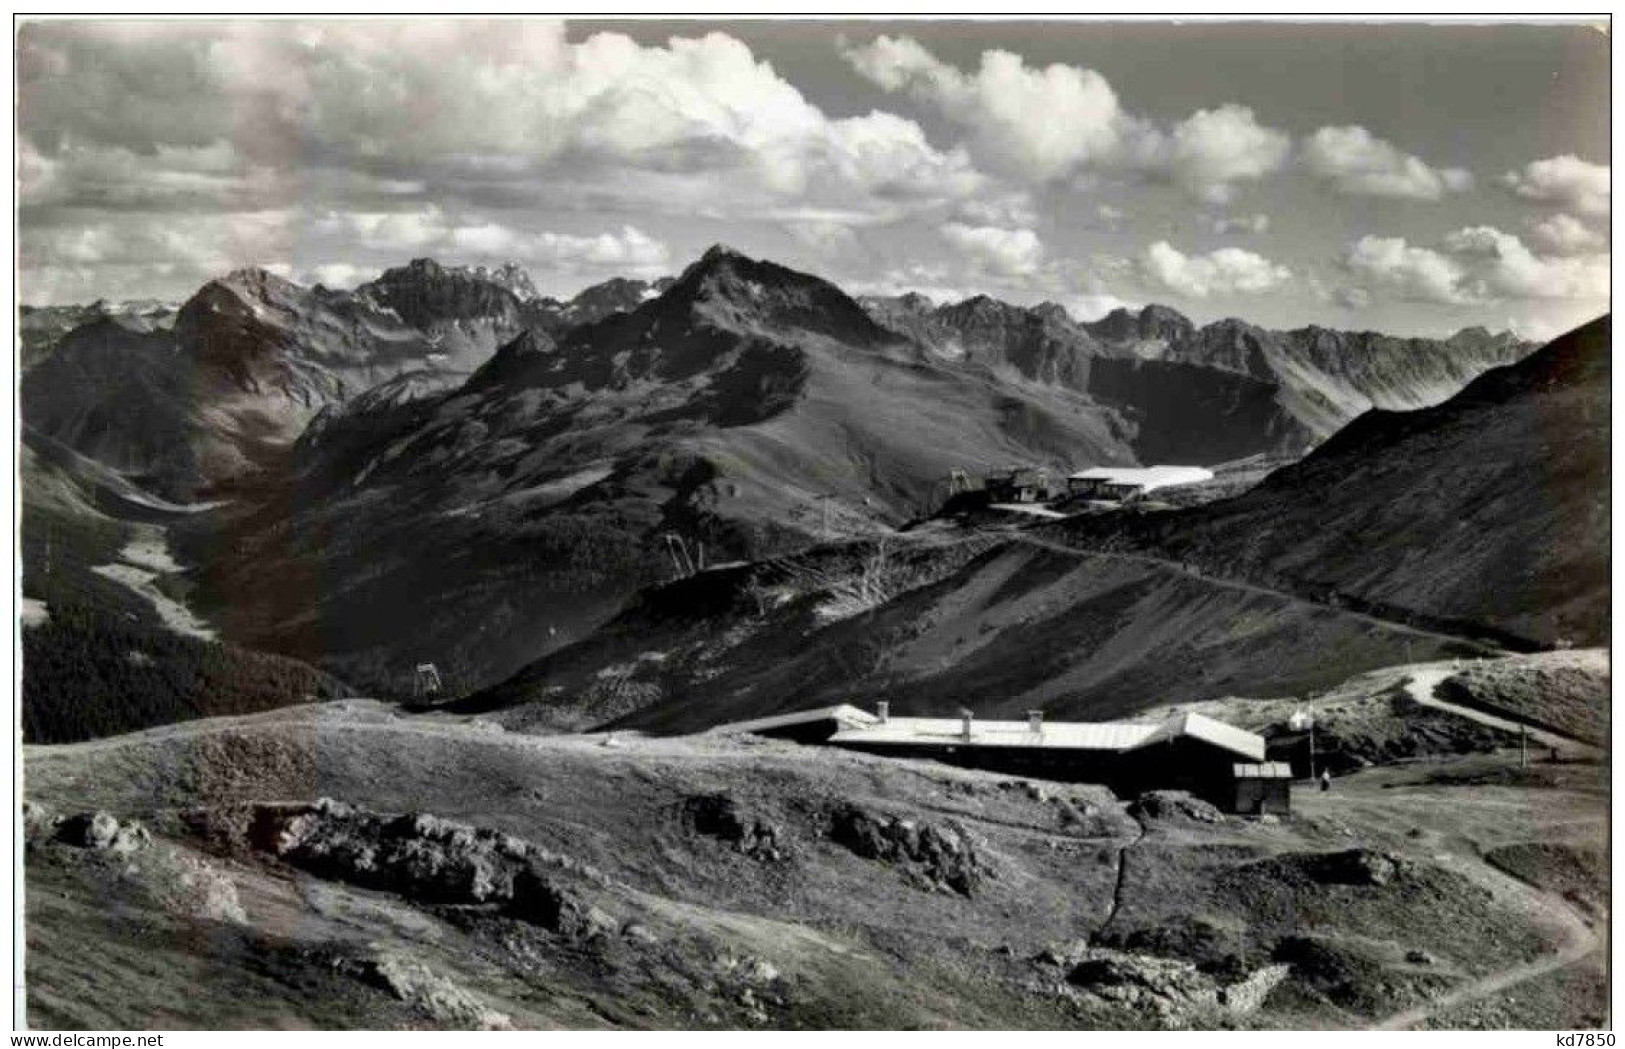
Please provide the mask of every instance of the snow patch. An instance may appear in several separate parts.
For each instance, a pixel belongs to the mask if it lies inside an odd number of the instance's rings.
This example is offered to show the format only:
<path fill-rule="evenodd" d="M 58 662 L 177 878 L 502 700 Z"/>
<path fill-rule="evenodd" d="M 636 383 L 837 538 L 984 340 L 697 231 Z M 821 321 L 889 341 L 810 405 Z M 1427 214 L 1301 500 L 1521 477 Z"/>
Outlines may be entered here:
<path fill-rule="evenodd" d="M 176 632 L 208 640 L 215 639 L 216 633 L 182 604 L 163 592 L 155 584 L 159 576 L 179 571 L 182 566 L 172 558 L 162 530 L 153 525 L 137 525 L 135 534 L 120 552 L 120 561 L 109 565 L 93 566 L 92 571 L 123 586 L 149 601 L 164 624 Z"/>
<path fill-rule="evenodd" d="M 49 607 L 45 602 L 36 598 L 22 597 L 19 606 L 19 618 L 22 628 L 27 628 L 43 626 L 49 623 L 50 619 Z"/>

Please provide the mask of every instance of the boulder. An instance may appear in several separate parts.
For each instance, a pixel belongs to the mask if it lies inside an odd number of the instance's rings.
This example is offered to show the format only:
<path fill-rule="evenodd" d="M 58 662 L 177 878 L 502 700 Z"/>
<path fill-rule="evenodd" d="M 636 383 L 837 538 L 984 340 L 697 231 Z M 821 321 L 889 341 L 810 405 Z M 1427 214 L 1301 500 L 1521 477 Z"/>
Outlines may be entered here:
<path fill-rule="evenodd" d="M 1211 824 L 1225 823 L 1225 817 L 1219 809 L 1210 803 L 1183 791 L 1167 790 L 1155 790 L 1143 793 L 1130 804 L 1129 811 L 1135 818 L 1157 820 L 1176 819 Z"/>
<path fill-rule="evenodd" d="M 99 810 L 94 812 L 77 813 L 60 822 L 57 833 L 58 839 L 68 844 L 84 848 L 103 849 L 111 848 L 118 836 L 120 828 L 118 821 L 107 812 Z"/>
<path fill-rule="evenodd" d="M 724 794 L 708 794 L 687 798 L 682 805 L 682 817 L 684 824 L 697 833 L 714 838 L 733 846 L 736 850 L 759 860 L 774 862 L 784 859 L 783 834 L 778 826 L 760 815 L 749 812 L 734 799 Z"/>
<path fill-rule="evenodd" d="M 970 897 L 987 872 L 978 857 L 968 835 L 956 824 L 941 825 L 869 812 L 855 805 L 846 805 L 832 813 L 830 838 L 860 857 L 902 867 L 916 881 L 928 886 Z"/>

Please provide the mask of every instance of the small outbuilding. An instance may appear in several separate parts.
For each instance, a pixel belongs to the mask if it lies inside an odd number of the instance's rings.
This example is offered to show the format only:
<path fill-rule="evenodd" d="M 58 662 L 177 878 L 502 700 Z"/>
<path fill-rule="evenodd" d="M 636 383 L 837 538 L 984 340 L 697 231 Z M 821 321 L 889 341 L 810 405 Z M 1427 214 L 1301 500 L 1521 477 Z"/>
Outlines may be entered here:
<path fill-rule="evenodd" d="M 1290 815 L 1291 786 L 1293 775 L 1290 765 L 1285 762 L 1264 762 L 1259 763 L 1236 764 L 1233 769 L 1234 787 L 1233 811 L 1240 814 L 1259 815 L 1265 814 Z"/>
<path fill-rule="evenodd" d="M 1127 797 L 1150 789 L 1182 789 L 1229 809 L 1236 799 L 1232 771 L 1238 760 L 1256 764 L 1265 760 L 1265 741 L 1260 736 L 1198 713 L 1179 713 L 1155 722 L 1046 722 L 1041 711 L 1031 711 L 1026 721 L 979 721 L 966 711 L 957 719 L 878 716 L 873 724 L 843 729 L 829 738 L 831 746 L 899 757 L 926 758 L 960 766 L 1061 781 L 1100 783 Z"/>
<path fill-rule="evenodd" d="M 1013 467 L 1004 473 L 989 475 L 985 481 L 985 488 L 992 503 L 1022 504 L 1044 502 L 1052 498 L 1054 494 L 1048 473 L 1042 469 L 1031 467 Z"/>

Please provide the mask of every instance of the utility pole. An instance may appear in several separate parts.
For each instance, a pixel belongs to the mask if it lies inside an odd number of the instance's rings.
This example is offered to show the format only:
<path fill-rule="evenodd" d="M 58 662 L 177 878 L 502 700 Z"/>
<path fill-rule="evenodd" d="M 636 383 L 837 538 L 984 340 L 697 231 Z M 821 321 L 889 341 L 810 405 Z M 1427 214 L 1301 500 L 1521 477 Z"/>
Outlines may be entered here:
<path fill-rule="evenodd" d="M 1527 726 L 1520 725 L 1520 768 L 1527 768 L 1529 764 L 1528 751 L 1528 731 Z"/>
<path fill-rule="evenodd" d="M 1315 721 L 1312 717 L 1309 723 L 1309 762 L 1310 780 L 1313 781 L 1316 777 L 1316 758 Z"/>
<path fill-rule="evenodd" d="M 830 504 L 831 494 L 826 493 L 818 496 L 822 506 L 822 538 L 826 543 L 830 537 Z"/>

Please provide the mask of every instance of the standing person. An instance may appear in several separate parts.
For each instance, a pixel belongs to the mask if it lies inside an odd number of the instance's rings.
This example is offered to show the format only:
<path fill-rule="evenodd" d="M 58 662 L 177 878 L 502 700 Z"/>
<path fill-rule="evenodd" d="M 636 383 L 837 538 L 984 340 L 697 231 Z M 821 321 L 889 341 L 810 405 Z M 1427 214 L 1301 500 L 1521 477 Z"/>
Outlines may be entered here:
<path fill-rule="evenodd" d="M 1320 777 L 1320 791 L 1327 792 L 1330 788 L 1331 778 L 1329 770 L 1322 770 Z"/>

